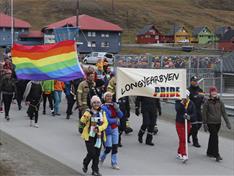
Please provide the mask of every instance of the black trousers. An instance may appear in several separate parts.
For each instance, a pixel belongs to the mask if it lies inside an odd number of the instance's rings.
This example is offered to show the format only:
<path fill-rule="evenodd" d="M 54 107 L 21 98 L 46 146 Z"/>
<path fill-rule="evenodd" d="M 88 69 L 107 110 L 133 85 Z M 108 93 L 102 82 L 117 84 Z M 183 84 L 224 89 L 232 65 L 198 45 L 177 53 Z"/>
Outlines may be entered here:
<path fill-rule="evenodd" d="M 49 102 L 49 106 L 51 110 L 53 110 L 53 106 L 54 108 L 53 103 L 53 96 L 52 95 L 54 94 L 50 93 L 52 94 L 44 94 L 43 92 L 43 111 L 46 111 L 46 106 L 47 98 Z"/>
<path fill-rule="evenodd" d="M 66 95 L 67 103 L 67 108 L 66 113 L 67 115 L 71 115 L 72 114 L 72 110 L 74 105 L 76 101 L 74 100 L 74 96 L 72 95 Z"/>
<path fill-rule="evenodd" d="M 221 125 L 222 124 L 207 124 L 208 126 L 208 130 L 210 134 L 209 139 L 208 147 L 207 152 L 207 154 L 212 155 L 215 157 L 218 157 L 219 155 L 219 150 L 218 133 L 220 129 Z"/>
<path fill-rule="evenodd" d="M 13 93 L 11 94 L 4 94 L 3 92 L 2 97 L 4 105 L 5 117 L 8 116 L 9 116 L 9 112 L 10 110 L 11 104 L 13 97 Z"/>
<path fill-rule="evenodd" d="M 16 83 L 17 92 L 16 97 L 16 98 L 18 106 L 19 107 L 21 107 L 21 103 L 23 99 L 23 95 L 25 91 L 26 87 L 26 83 L 20 82 Z"/>
<path fill-rule="evenodd" d="M 38 121 L 38 114 L 40 105 L 40 101 L 38 100 L 32 100 L 34 101 L 30 101 L 30 104 L 27 112 L 30 118 L 30 120 L 33 120 L 33 117 L 36 124 Z"/>
<path fill-rule="evenodd" d="M 88 166 L 92 159 L 92 169 L 93 171 L 98 172 L 99 170 L 98 163 L 99 165 L 99 159 L 101 148 L 97 148 L 95 147 L 96 139 L 97 138 L 89 137 L 89 141 L 85 141 L 86 146 L 87 150 L 87 154 L 83 161 L 83 164 L 88 167 Z"/>
<path fill-rule="evenodd" d="M 193 144 L 197 144 L 198 142 L 198 137 L 197 137 L 199 129 L 201 128 L 202 123 L 198 123 L 196 124 L 192 124 L 192 125 L 189 136 L 192 136 Z"/>
<path fill-rule="evenodd" d="M 143 117 L 143 121 L 142 123 L 141 130 L 144 131 L 147 129 L 149 133 L 152 133 L 154 131 L 154 127 L 156 123 L 157 116 L 156 112 L 147 111 L 143 111 L 142 113 Z"/>

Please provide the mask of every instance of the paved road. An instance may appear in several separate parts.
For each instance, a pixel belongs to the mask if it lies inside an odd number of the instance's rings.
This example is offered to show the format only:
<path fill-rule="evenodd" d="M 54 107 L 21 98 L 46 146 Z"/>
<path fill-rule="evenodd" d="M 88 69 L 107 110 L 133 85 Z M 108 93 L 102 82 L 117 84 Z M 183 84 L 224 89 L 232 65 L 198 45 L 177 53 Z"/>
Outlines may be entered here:
<path fill-rule="evenodd" d="M 139 144 L 136 140 L 137 136 L 137 131 L 141 123 L 141 117 L 137 117 L 133 114 L 131 114 L 131 124 L 134 129 L 134 133 L 123 137 L 123 148 L 119 148 L 119 163 L 121 170 L 117 171 L 111 169 L 110 164 L 110 157 L 108 157 L 105 163 L 100 169 L 104 175 L 176 175 L 234 175 L 234 140 L 220 137 L 220 152 L 224 159 L 222 162 L 218 163 L 213 160 L 205 156 L 208 138 L 208 134 L 203 132 L 199 134 L 200 142 L 202 146 L 200 149 L 189 146 L 189 155 L 190 159 L 186 165 L 183 164 L 175 158 L 178 144 L 178 138 L 176 133 L 174 124 L 161 120 L 158 121 L 160 131 L 153 141 L 157 144 L 153 147 L 147 146 L 143 144 Z M 75 113 L 69 121 L 65 119 L 65 113 L 66 104 L 63 100 L 61 117 L 53 117 L 49 115 L 42 115 L 40 112 L 39 123 L 39 129 L 35 128 L 29 127 L 29 121 L 25 114 L 26 110 L 26 106 L 19 112 L 14 104 L 10 115 L 11 119 L 10 122 L 6 122 L 3 117 L 3 114 L 0 114 L 0 129 L 35 149 L 55 159 L 81 173 L 82 161 L 86 153 L 86 151 L 84 143 L 77 131 L 77 118 Z"/>

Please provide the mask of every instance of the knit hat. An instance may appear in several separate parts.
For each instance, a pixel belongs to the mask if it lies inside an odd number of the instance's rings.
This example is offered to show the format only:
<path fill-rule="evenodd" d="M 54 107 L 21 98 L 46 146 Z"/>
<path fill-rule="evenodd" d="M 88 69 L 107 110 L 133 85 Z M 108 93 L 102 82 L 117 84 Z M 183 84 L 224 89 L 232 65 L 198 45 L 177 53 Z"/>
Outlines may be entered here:
<path fill-rule="evenodd" d="M 191 81 L 198 81 L 198 77 L 196 76 L 192 76 L 190 80 Z"/>
<path fill-rule="evenodd" d="M 94 95 L 91 99 L 91 105 L 95 102 L 100 102 L 101 104 L 101 102 L 100 98 L 96 95 Z"/>
<path fill-rule="evenodd" d="M 110 94 L 112 95 L 114 94 L 108 91 L 106 92 L 105 92 L 103 96 L 103 97 L 105 101 L 106 96 Z"/>
<path fill-rule="evenodd" d="M 96 82 L 96 87 L 102 87 L 105 83 L 103 80 L 99 79 L 97 79 Z"/>
<path fill-rule="evenodd" d="M 215 87 L 210 87 L 209 90 L 210 95 L 211 93 L 212 92 L 218 92 L 217 88 L 214 86 Z"/>

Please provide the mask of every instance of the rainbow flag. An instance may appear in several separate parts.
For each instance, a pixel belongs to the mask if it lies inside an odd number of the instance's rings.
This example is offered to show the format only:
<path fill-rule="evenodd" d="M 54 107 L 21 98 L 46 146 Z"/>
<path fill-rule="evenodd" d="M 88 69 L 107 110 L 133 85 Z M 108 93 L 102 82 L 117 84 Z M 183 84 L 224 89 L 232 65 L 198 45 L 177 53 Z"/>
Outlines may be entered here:
<path fill-rule="evenodd" d="M 76 50 L 75 41 L 69 40 L 63 41 L 55 44 L 51 44 L 32 46 L 26 46 L 18 44 L 14 44 L 12 50 L 12 57 L 13 63 L 16 67 L 15 69 L 17 78 L 21 79 L 32 80 L 55 80 L 66 81 L 73 80 L 79 78 L 84 77 L 84 73 L 79 63 Z"/>

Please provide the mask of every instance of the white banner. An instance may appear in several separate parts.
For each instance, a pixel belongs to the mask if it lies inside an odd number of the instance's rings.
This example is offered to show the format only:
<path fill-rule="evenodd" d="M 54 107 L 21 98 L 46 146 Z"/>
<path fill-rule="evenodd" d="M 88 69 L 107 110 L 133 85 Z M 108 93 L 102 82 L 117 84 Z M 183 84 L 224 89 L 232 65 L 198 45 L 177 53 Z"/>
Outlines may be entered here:
<path fill-rule="evenodd" d="M 186 81 L 186 69 L 149 69 L 127 68 L 122 68 L 118 67 L 117 70 L 116 93 L 117 99 L 126 96 L 142 96 L 159 98 L 174 99 L 178 99 L 186 97 L 186 88 L 187 90 Z"/>

